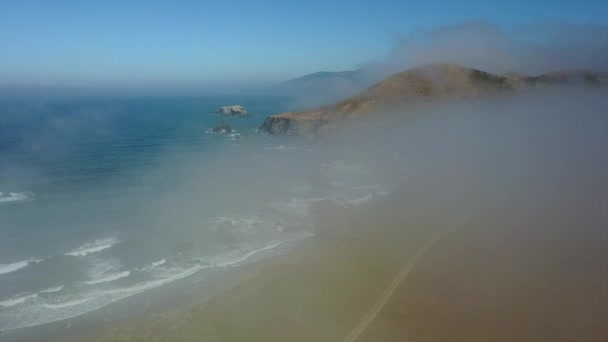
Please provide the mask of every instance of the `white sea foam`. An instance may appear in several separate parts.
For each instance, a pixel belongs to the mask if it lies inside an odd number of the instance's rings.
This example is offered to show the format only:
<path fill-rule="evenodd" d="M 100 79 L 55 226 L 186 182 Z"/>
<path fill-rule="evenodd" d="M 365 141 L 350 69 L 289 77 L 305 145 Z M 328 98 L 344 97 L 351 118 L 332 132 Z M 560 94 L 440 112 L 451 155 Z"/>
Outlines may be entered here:
<path fill-rule="evenodd" d="M 16 307 L 10 311 L 0 312 L 0 330 L 8 330 L 39 325 L 71 318 L 93 311 L 97 310 L 117 301 L 190 276 L 205 268 L 216 267 L 230 267 L 242 264 L 248 259 L 260 252 L 270 250 L 283 243 L 300 239 L 310 236 L 309 232 L 302 232 L 280 241 L 274 241 L 260 248 L 252 250 L 239 250 L 214 258 L 213 262 L 198 263 L 180 267 L 158 267 L 166 263 L 165 258 L 149 265 L 156 265 L 156 271 L 151 273 L 156 279 L 149 280 L 126 287 L 103 289 L 92 287 L 88 290 L 74 296 L 64 297 L 62 301 L 45 301 L 41 303 L 32 301 L 31 305 Z M 92 273 L 96 274 L 110 270 L 114 270 L 121 265 L 115 259 L 100 259 L 95 262 Z M 5 305 L 14 305 L 18 303 L 22 303 L 31 298 L 35 298 L 38 294 L 26 294 L 28 295 L 15 297 L 1 303 Z M 55 290 L 58 288 L 48 289 Z"/>
<path fill-rule="evenodd" d="M 95 256 L 87 260 L 89 265 L 87 271 L 89 280 L 82 282 L 90 285 L 108 282 L 130 275 L 130 272 L 124 270 L 119 259 L 115 258 L 103 258 Z"/>
<path fill-rule="evenodd" d="M 270 204 L 272 208 L 279 211 L 289 213 L 298 216 L 304 217 L 308 215 L 308 212 L 312 203 L 316 201 L 323 200 L 324 198 L 321 197 L 317 198 L 293 198 L 286 200 L 275 201 Z"/>
<path fill-rule="evenodd" d="M 12 272 L 22 268 L 28 266 L 29 262 L 30 261 L 21 261 L 16 263 L 8 264 L 4 264 L 0 265 L 0 274 L 3 274 Z"/>
<path fill-rule="evenodd" d="M 79 299 L 60 303 L 56 304 L 49 304 L 51 303 L 42 304 L 43 307 L 51 309 L 62 309 L 64 308 L 76 306 L 87 302 L 95 298 L 91 297 L 88 297 L 90 298 Z"/>
<path fill-rule="evenodd" d="M 144 272 L 149 272 L 155 269 L 159 266 L 163 265 L 166 263 L 166 259 L 163 259 L 158 261 L 150 263 L 143 267 L 139 269 L 135 269 L 137 270 L 146 271 Z"/>
<path fill-rule="evenodd" d="M 219 257 L 212 261 L 211 266 L 216 267 L 231 267 L 236 266 L 242 262 L 248 259 L 252 256 L 258 253 L 275 247 L 286 241 L 281 242 L 277 242 L 267 246 L 254 250 L 250 251 L 243 255 L 239 255 L 236 253 L 232 253 L 225 255 Z M 232 254 L 236 254 L 236 257 L 229 255 Z"/>
<path fill-rule="evenodd" d="M 155 262 L 151 263 L 152 268 L 153 267 L 156 267 L 162 265 L 166 263 L 166 259 L 162 259 L 162 260 Z"/>
<path fill-rule="evenodd" d="M 60 291 L 64 286 L 63 285 L 56 287 L 43 290 L 36 293 L 24 293 L 14 296 L 10 299 L 0 302 L 0 306 L 5 307 L 10 307 L 19 304 L 23 303 L 30 299 L 37 298 L 40 293 L 51 293 Z"/>
<path fill-rule="evenodd" d="M 205 133 L 210 134 L 224 134 L 228 133 L 227 136 L 229 137 L 233 137 L 238 136 L 241 138 L 237 140 L 242 140 L 243 137 L 241 133 L 238 133 L 238 131 L 234 129 L 232 129 L 230 133 L 229 133 L 224 130 L 218 131 L 214 131 L 214 129 L 212 128 L 210 129 L 205 130 Z"/>
<path fill-rule="evenodd" d="M 34 298 L 38 297 L 38 293 L 27 293 L 23 294 L 20 294 L 15 296 L 10 299 L 0 302 L 0 306 L 5 307 L 10 307 L 19 304 L 23 303 L 28 300 Z"/>
<path fill-rule="evenodd" d="M 237 266 L 251 257 L 256 254 L 276 247 L 284 243 L 299 240 L 311 236 L 310 232 L 305 232 L 294 236 L 288 239 L 281 240 L 262 247 L 257 249 L 252 250 L 245 253 L 246 254 L 239 255 L 239 251 L 222 255 L 213 259 L 210 264 L 214 267 L 232 267 Z"/>
<path fill-rule="evenodd" d="M 107 238 L 98 239 L 92 242 L 88 242 L 69 252 L 65 253 L 65 255 L 70 256 L 85 256 L 89 254 L 94 253 L 110 248 L 114 245 L 119 242 L 116 238 L 111 237 Z"/>
<path fill-rule="evenodd" d="M 178 280 L 191 275 L 210 266 L 204 266 L 200 264 L 197 264 L 193 266 L 185 268 L 176 268 L 164 272 L 164 277 L 158 279 L 135 284 L 125 288 L 121 288 L 103 291 L 102 294 L 120 295 L 115 300 L 121 299 L 126 297 L 125 294 L 128 296 L 143 292 L 143 291 L 155 288 L 162 285 Z"/>
<path fill-rule="evenodd" d="M 227 136 L 233 141 L 239 141 L 244 139 L 244 136 L 242 134 L 238 133 L 232 133 Z"/>
<path fill-rule="evenodd" d="M 162 285 L 172 282 L 191 275 L 205 267 L 197 263 L 196 265 L 188 268 L 177 268 L 169 271 L 172 273 L 162 275 L 168 275 L 158 279 L 140 283 L 124 288 L 119 288 L 99 290 L 94 288 L 78 295 L 64 298 L 60 301 L 55 300 L 31 306 L 21 308 L 14 311 L 0 312 L 0 330 L 7 330 L 34 326 L 76 317 L 86 313 L 100 309 L 114 302 Z M 15 297 L 8 301 L 0 302 L 2 306 L 14 305 L 25 301 L 30 298 L 36 297 L 36 294 L 30 294 L 26 296 Z M 37 313 L 32 316 L 32 312 Z"/>
<path fill-rule="evenodd" d="M 42 261 L 44 259 L 28 259 L 30 260 L 26 260 L 13 263 L 9 264 L 1 264 L 0 267 L 0 275 L 16 271 L 27 266 L 31 263 L 37 263 Z"/>
<path fill-rule="evenodd" d="M 293 150 L 297 149 L 294 147 L 290 147 L 282 145 L 278 145 L 280 146 L 272 147 L 265 147 L 264 150 L 274 150 L 281 151 Z"/>
<path fill-rule="evenodd" d="M 123 271 L 123 272 L 106 275 L 105 277 L 99 279 L 95 279 L 90 281 L 86 281 L 83 283 L 91 285 L 102 283 L 109 282 L 122 278 L 127 277 L 130 275 L 130 271 Z"/>
<path fill-rule="evenodd" d="M 65 287 L 63 285 L 55 287 L 51 288 L 50 288 L 43 290 L 42 290 L 38 293 L 52 293 L 60 291 Z"/>
<path fill-rule="evenodd" d="M 255 226 L 259 219 L 253 218 L 235 218 L 222 216 L 210 221 L 216 224 L 221 228 L 230 228 L 231 230 L 235 230 L 243 232 L 247 232 L 253 230 Z"/>
<path fill-rule="evenodd" d="M 34 194 L 30 192 L 0 192 L 0 203 L 19 202 L 21 202 L 30 201 L 34 199 Z"/>

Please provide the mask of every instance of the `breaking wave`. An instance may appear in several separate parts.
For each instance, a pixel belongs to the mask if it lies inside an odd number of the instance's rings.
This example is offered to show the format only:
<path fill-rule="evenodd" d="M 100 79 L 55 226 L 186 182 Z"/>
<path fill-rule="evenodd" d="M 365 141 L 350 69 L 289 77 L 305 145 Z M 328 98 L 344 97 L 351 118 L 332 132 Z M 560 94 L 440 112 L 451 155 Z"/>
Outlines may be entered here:
<path fill-rule="evenodd" d="M 0 311 L 0 330 L 8 330 L 39 325 L 71 318 L 100 309 L 119 300 L 168 284 L 195 274 L 203 269 L 233 267 L 244 264 L 254 256 L 263 252 L 269 251 L 282 244 L 312 236 L 307 232 L 300 232 L 255 248 L 249 247 L 227 252 L 212 258 L 188 262 L 184 265 L 173 264 L 165 259 L 150 263 L 139 270 L 148 272 L 151 279 L 134 283 L 123 287 L 112 287 L 102 286 L 115 280 L 127 277 L 133 273 L 129 271 L 113 273 L 120 265 L 112 259 L 95 261 L 91 274 L 95 275 L 104 274 L 103 277 L 84 282 L 89 288 L 75 293 L 56 295 L 46 298 L 39 293 L 57 293 L 65 287 L 60 286 L 43 290 L 37 293 L 29 293 L 21 294 L 0 303 L 4 307 L 10 310 Z"/>
<path fill-rule="evenodd" d="M 20 294 L 15 296 L 10 299 L 0 302 L 0 306 L 4 307 L 8 307 L 15 306 L 15 305 L 23 303 L 28 300 L 31 299 L 38 297 L 38 293 L 23 293 L 25 294 Z"/>
<path fill-rule="evenodd" d="M 98 239 L 92 242 L 88 242 L 69 252 L 65 253 L 65 255 L 70 256 L 85 256 L 89 254 L 94 253 L 110 248 L 114 245 L 120 242 L 115 238 L 101 238 L 103 239 Z"/>
<path fill-rule="evenodd" d="M 102 283 L 109 282 L 122 278 L 127 277 L 130 275 L 130 271 L 124 271 L 122 272 L 108 275 L 102 278 L 83 282 L 86 284 L 92 285 Z"/>
<path fill-rule="evenodd" d="M 28 259 L 30 260 L 26 260 L 13 263 L 9 264 L 1 264 L 0 267 L 0 275 L 16 271 L 23 268 L 28 266 L 31 263 L 37 263 L 42 261 L 44 259 Z"/>
<path fill-rule="evenodd" d="M 34 200 L 34 194 L 30 192 L 0 192 L 0 205 L 1 203 L 18 202 L 23 202 L 30 201 Z"/>

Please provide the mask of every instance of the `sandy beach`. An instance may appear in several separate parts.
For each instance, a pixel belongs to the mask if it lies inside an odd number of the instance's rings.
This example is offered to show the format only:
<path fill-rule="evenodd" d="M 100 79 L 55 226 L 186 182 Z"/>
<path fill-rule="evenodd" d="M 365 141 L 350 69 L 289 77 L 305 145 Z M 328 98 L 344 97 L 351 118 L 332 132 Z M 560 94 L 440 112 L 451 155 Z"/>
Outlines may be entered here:
<path fill-rule="evenodd" d="M 303 243 L 290 254 L 266 260 L 244 272 L 213 299 L 192 308 L 149 313 L 116 323 L 96 335 L 99 341 L 472 341 L 521 341 L 525 340 L 568 341 L 605 341 L 608 335 L 608 271 L 603 264 L 607 257 L 605 228 L 606 216 L 598 199 L 589 197 L 584 184 L 559 199 L 548 192 L 531 199 L 528 192 L 511 192 L 494 201 L 483 201 L 483 191 L 439 197 L 428 183 L 415 188 L 404 188 L 359 207 L 346 209 L 322 203 L 310 210 L 317 217 L 316 236 Z M 540 202 L 552 214 L 532 209 L 531 202 Z M 90 332 L 85 335 L 74 335 L 72 340 L 91 340 Z"/>

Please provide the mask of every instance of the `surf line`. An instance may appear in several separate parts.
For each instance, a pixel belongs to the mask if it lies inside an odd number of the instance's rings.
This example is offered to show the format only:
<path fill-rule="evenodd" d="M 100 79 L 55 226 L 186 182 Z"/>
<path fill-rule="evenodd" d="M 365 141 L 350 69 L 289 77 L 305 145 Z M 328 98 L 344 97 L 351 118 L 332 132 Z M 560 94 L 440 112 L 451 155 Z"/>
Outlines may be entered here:
<path fill-rule="evenodd" d="M 423 245 L 411 259 L 401 269 L 383 293 L 371 308 L 370 310 L 343 341 L 346 342 L 355 342 L 359 337 L 373 321 L 377 315 L 400 284 L 413 268 L 418 260 L 439 240 L 446 234 L 456 228 L 458 226 L 454 225 L 439 232 Z"/>

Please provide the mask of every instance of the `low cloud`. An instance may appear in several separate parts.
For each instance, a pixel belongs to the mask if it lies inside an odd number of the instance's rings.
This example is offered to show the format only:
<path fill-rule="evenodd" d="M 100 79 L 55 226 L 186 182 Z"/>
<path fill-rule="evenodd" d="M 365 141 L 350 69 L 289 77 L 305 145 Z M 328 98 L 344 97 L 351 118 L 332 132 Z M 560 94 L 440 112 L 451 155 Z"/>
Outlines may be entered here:
<path fill-rule="evenodd" d="M 559 70 L 585 70 L 608 71 L 608 27 L 596 24 L 533 24 L 520 26 L 508 29 L 504 27 L 485 22 L 467 22 L 455 25 L 428 29 L 419 29 L 398 37 L 399 43 L 388 55 L 385 59 L 364 64 L 361 68 L 387 75 L 424 64 L 435 62 L 449 62 L 500 74 L 513 71 L 534 75 Z"/>

